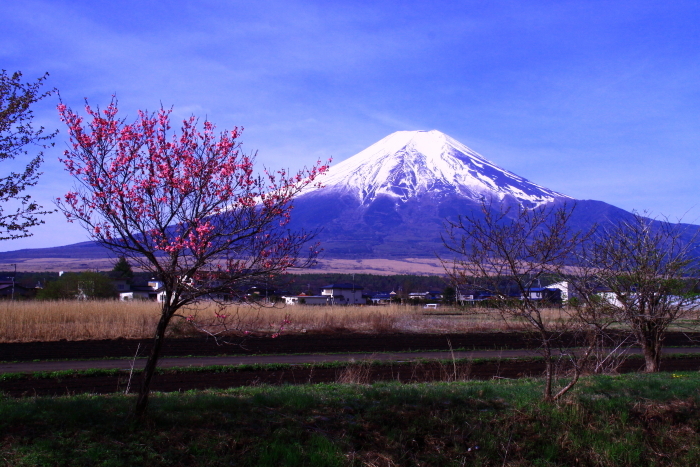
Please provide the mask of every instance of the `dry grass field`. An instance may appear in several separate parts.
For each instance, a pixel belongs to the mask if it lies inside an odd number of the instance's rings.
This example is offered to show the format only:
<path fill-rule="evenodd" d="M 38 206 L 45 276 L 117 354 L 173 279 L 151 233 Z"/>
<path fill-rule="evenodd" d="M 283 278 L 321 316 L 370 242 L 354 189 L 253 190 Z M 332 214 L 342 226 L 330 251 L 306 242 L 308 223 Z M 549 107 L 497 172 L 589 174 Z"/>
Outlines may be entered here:
<path fill-rule="evenodd" d="M 469 314 L 443 314 L 451 311 L 445 308 L 434 314 L 428 314 L 420 307 L 399 305 L 348 307 L 294 306 L 260 306 L 230 305 L 222 313 L 227 315 L 227 325 L 240 331 L 263 332 L 274 332 L 288 314 L 291 323 L 284 330 L 290 333 L 351 331 L 372 333 L 389 332 L 453 332 L 524 329 L 524 325 L 516 323 L 504 323 L 496 314 L 485 311 Z M 128 302 L 107 300 L 103 301 L 33 301 L 0 303 L 0 342 L 17 342 L 127 338 L 151 338 L 159 316 L 159 307 L 157 303 L 140 301 Z M 214 311 L 220 311 L 211 304 L 202 303 L 195 308 L 183 310 L 183 315 L 195 315 L 198 322 L 207 323 L 214 319 Z M 199 332 L 183 319 L 175 318 L 169 331 L 172 336 L 194 336 Z M 546 310 L 551 320 L 562 320 L 562 312 L 558 309 Z"/>
<path fill-rule="evenodd" d="M 221 331 L 220 322 L 215 319 L 215 311 L 226 315 L 225 326 L 233 332 L 275 333 L 287 316 L 291 322 L 284 329 L 285 333 L 318 333 L 345 332 L 378 333 L 402 332 L 409 333 L 450 333 L 492 331 L 517 331 L 530 329 L 526 323 L 514 321 L 505 322 L 495 310 L 478 308 L 466 313 L 446 307 L 428 311 L 419 306 L 399 305 L 375 306 L 257 306 L 233 304 L 222 310 L 210 303 L 203 302 L 195 307 L 181 310 L 183 316 L 194 315 L 196 322 L 213 331 Z M 151 338 L 159 316 L 159 304 L 146 301 L 121 302 L 115 300 L 73 301 L 6 301 L 0 303 L 0 342 L 16 342 L 132 338 Z M 169 329 L 170 337 L 190 337 L 202 334 L 183 318 L 174 318 Z M 566 311 L 559 308 L 543 309 L 543 313 L 551 328 L 566 321 Z M 697 315 L 676 325 L 681 330 L 697 330 Z"/>
<path fill-rule="evenodd" d="M 0 342 L 17 342 L 96 339 L 125 338 L 137 338 L 150 336 L 157 322 L 159 310 L 156 303 L 146 302 L 94 301 L 76 301 L 7 301 L 0 304 Z"/>

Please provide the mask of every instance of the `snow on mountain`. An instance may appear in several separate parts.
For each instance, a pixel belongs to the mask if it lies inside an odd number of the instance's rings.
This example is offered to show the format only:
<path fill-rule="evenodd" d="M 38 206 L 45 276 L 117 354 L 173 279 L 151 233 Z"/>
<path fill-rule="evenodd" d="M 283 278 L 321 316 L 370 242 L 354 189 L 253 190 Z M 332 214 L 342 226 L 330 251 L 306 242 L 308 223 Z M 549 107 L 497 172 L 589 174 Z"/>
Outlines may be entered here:
<path fill-rule="evenodd" d="M 500 201 L 508 194 L 527 207 L 538 206 L 559 199 L 572 199 L 567 196 L 548 189 L 501 168 L 461 143 L 441 132 L 433 131 L 399 131 L 389 135 L 361 152 L 331 167 L 322 180 L 324 194 L 336 193 L 355 196 L 362 205 L 368 205 L 381 195 L 393 198 L 398 204 L 426 194 L 441 195 L 451 194 L 474 200 L 480 199 L 484 196 L 493 197 Z M 305 194 L 319 190 L 311 187 Z"/>

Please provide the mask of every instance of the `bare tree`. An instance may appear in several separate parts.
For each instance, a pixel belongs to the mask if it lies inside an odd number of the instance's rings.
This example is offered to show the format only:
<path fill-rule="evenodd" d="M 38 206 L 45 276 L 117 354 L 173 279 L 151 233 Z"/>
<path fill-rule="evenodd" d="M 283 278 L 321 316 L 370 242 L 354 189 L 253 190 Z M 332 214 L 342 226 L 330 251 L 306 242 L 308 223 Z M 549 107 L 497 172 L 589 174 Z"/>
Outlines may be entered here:
<path fill-rule="evenodd" d="M 241 286 L 254 279 L 266 278 L 292 267 L 305 267 L 313 263 L 318 252 L 315 246 L 303 253 L 311 235 L 303 232 L 292 232 L 286 229 L 294 197 L 328 167 L 320 165 L 294 173 L 265 171 L 265 176 L 254 176 L 254 158 L 241 153 L 238 141 L 239 129 L 216 135 L 214 125 L 205 120 L 200 131 L 194 117 L 184 121 L 179 132 L 170 131 L 170 111 L 162 109 L 156 114 L 140 113 L 133 125 L 117 118 L 117 104 L 114 99 L 105 110 L 86 108 L 90 121 L 83 125 L 83 118 L 62 104 L 58 107 L 62 119 L 68 126 L 72 146 L 65 152 L 63 163 L 79 184 L 56 203 L 70 221 L 79 221 L 93 238 L 119 256 L 127 258 L 162 281 L 161 317 L 155 331 L 154 344 L 147 361 L 135 410 L 136 416 L 142 416 L 147 406 L 150 384 L 156 367 L 166 330 L 174 316 L 189 320 L 193 318 L 180 313 L 180 309 L 203 299 L 236 295 Z M 217 313 L 217 321 L 227 318 Z"/>
<path fill-rule="evenodd" d="M 548 401 L 559 399 L 576 384 L 601 334 L 611 323 L 611 319 L 603 319 L 586 306 L 562 309 L 563 319 L 555 319 L 545 314 L 545 302 L 540 283 L 545 278 L 551 281 L 569 279 L 567 271 L 581 246 L 591 233 L 573 232 L 568 225 L 574 207 L 545 207 L 529 209 L 518 206 L 508 208 L 504 204 L 482 201 L 481 211 L 463 216 L 453 223 L 448 221 L 443 243 L 455 255 L 453 259 L 442 259 L 446 272 L 454 283 L 474 289 L 489 297 L 487 302 L 506 322 L 519 321 L 528 324 L 537 337 L 545 364 L 544 399 Z M 571 370 L 571 376 L 562 386 L 555 389 L 553 384 L 560 362 Z M 580 337 L 584 340 L 575 344 L 584 347 L 575 352 L 569 347 L 574 344 L 562 341 L 563 335 Z"/>
<path fill-rule="evenodd" d="M 40 175 L 39 168 L 44 156 L 40 150 L 34 157 L 29 156 L 30 147 L 45 148 L 54 144 L 49 142 L 58 132 L 46 134 L 43 127 L 36 128 L 32 125 L 34 116 L 32 109 L 35 104 L 51 94 L 53 90 L 40 92 L 48 73 L 31 83 L 22 83 L 22 72 L 16 72 L 9 76 L 4 69 L 0 73 L 0 161 L 11 159 L 30 159 L 22 171 L 0 176 L 0 240 L 14 239 L 31 236 L 30 228 L 43 223 L 37 215 L 49 214 L 28 195 L 23 193 L 26 189 L 37 184 Z"/>
<path fill-rule="evenodd" d="M 670 326 L 690 317 L 697 318 L 697 308 L 700 304 L 697 293 L 698 281 L 698 254 L 696 238 L 688 238 L 683 224 L 648 218 L 635 212 L 632 217 L 601 229 L 583 251 L 579 262 L 590 270 L 590 283 L 596 288 L 581 297 L 592 297 L 619 321 L 629 327 L 637 345 L 641 346 L 645 359 L 645 368 L 648 373 L 659 371 L 661 351 L 665 334 Z"/>

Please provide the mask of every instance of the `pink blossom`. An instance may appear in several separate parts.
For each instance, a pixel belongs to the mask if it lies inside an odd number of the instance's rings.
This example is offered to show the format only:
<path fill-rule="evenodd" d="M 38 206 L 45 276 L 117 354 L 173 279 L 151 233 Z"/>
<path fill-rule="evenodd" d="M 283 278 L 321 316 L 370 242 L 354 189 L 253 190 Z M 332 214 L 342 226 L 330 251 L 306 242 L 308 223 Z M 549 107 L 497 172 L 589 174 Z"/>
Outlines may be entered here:
<path fill-rule="evenodd" d="M 114 96 L 106 109 L 93 108 L 86 104 L 82 116 L 61 102 L 57 108 L 61 121 L 66 124 L 70 141 L 60 160 L 78 187 L 57 200 L 57 205 L 69 221 L 76 221 L 85 227 L 91 237 L 116 252 L 138 261 L 142 268 L 164 279 L 166 296 L 173 298 L 163 305 L 162 312 L 169 320 L 178 309 L 210 294 L 224 294 L 236 289 L 242 281 L 270 277 L 291 268 L 309 266 L 319 250 L 316 246 L 305 255 L 308 238 L 304 233 L 287 232 L 292 204 L 297 195 L 329 169 L 319 161 L 312 167 L 293 172 L 286 170 L 256 170 L 255 157 L 243 154 L 239 140 L 242 127 L 218 133 L 214 124 L 206 120 L 200 122 L 193 116 L 182 121 L 177 130 L 171 127 L 172 110 L 162 108 L 154 113 L 139 111 L 133 122 L 119 117 L 117 100 Z M 233 315 L 217 312 L 211 325 L 226 329 Z M 291 322 L 286 316 L 272 337 L 278 337 Z M 196 317 L 187 314 L 186 321 L 194 323 Z"/>

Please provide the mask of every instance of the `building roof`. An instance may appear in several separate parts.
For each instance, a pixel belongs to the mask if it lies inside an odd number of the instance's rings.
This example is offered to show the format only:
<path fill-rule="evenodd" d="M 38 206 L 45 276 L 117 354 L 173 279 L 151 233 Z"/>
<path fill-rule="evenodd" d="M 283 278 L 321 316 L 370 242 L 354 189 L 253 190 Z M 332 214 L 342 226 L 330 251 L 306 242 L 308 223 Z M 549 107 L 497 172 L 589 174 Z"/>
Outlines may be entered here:
<path fill-rule="evenodd" d="M 134 292 L 144 292 L 155 293 L 161 290 L 161 288 L 156 289 L 150 286 L 131 286 L 130 290 L 128 291 L 123 292 L 123 293 Z"/>
<path fill-rule="evenodd" d="M 283 298 L 320 298 L 328 300 L 331 297 L 327 295 L 307 295 L 302 294 L 298 295 L 284 295 Z"/>
<path fill-rule="evenodd" d="M 0 283 L 0 290 L 7 289 L 11 289 L 14 287 L 15 290 L 28 290 L 33 289 L 32 287 L 28 287 L 15 283 L 14 285 L 11 283 Z"/>
<path fill-rule="evenodd" d="M 391 299 L 392 297 L 390 293 L 377 293 L 372 295 L 371 294 L 371 298 L 376 299 Z"/>

